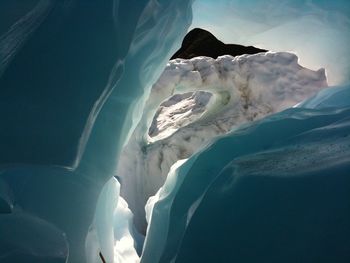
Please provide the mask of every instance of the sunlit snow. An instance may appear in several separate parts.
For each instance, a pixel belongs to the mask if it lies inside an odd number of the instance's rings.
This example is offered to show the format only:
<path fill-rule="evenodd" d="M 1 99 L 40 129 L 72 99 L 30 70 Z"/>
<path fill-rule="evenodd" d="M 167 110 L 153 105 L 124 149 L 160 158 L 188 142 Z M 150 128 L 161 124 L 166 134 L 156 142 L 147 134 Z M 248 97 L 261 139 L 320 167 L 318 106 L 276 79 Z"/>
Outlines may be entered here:
<path fill-rule="evenodd" d="M 153 195 L 162 186 L 171 166 L 179 160 L 188 158 L 211 141 L 211 139 L 229 132 L 245 123 L 257 120 L 292 106 L 315 94 L 321 89 L 327 87 L 327 83 L 324 70 L 313 71 L 299 66 L 296 55 L 289 53 L 278 53 L 269 52 L 252 55 L 246 55 L 234 57 L 227 55 L 214 59 L 206 57 L 197 57 L 189 60 L 179 59 L 170 61 L 158 81 L 154 84 L 141 121 L 124 150 L 120 160 L 117 173 L 122 179 L 121 195 L 126 199 L 135 216 L 136 224 L 139 230 L 145 229 L 144 206 L 149 196 Z"/>

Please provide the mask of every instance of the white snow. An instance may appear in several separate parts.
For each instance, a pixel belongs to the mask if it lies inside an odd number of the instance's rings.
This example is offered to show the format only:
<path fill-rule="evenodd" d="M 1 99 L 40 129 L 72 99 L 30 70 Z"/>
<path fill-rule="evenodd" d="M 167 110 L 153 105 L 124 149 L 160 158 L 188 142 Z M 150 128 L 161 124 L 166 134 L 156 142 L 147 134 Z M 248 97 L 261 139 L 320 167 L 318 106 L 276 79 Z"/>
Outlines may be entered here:
<path fill-rule="evenodd" d="M 208 92 L 200 91 L 195 92 L 190 92 L 182 94 L 176 94 L 161 104 L 158 109 L 154 117 L 151 125 L 149 129 L 149 135 L 153 140 L 157 140 L 165 138 L 169 136 L 179 129 L 195 121 L 201 117 L 206 109 L 206 107 L 211 100 L 212 94 Z"/>
<path fill-rule="evenodd" d="M 251 55 L 245 55 L 234 57 L 227 55 L 215 59 L 207 57 L 197 57 L 189 60 L 177 59 L 169 62 L 160 78 L 153 86 L 141 120 L 123 151 L 118 167 L 118 175 L 122 180 L 121 195 L 125 198 L 134 214 L 138 229 L 145 230 L 146 225 L 144 207 L 149 197 L 155 194 L 163 184 L 171 166 L 179 160 L 188 158 L 211 141 L 215 137 L 230 132 L 242 124 L 259 119 L 292 106 L 315 94 L 322 88 L 327 86 L 326 78 L 324 69 L 313 71 L 300 66 L 296 55 L 284 52 L 268 52 Z"/>

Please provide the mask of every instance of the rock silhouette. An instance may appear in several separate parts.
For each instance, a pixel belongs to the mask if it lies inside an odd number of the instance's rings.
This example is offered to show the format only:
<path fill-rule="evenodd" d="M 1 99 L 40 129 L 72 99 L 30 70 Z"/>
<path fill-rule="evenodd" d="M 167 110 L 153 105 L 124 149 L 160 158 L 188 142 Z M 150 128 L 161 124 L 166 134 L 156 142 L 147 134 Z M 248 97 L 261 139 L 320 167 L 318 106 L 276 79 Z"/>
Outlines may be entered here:
<path fill-rule="evenodd" d="M 236 56 L 246 54 L 254 54 L 268 51 L 262 49 L 256 48 L 252 46 L 245 46 L 234 44 L 226 44 L 216 38 L 214 35 L 207 31 L 200 28 L 196 28 L 188 32 L 183 41 L 181 48 L 170 58 L 172 59 L 179 58 L 188 59 L 199 56 L 206 56 L 210 57 L 215 58 L 222 55 L 229 55 Z"/>

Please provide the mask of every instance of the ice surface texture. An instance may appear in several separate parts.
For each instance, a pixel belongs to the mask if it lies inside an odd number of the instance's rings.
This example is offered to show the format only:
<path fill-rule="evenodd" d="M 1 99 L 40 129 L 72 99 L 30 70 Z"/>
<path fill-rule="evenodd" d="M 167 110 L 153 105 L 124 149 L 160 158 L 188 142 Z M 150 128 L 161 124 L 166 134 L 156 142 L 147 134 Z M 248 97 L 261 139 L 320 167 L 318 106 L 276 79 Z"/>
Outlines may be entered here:
<path fill-rule="evenodd" d="M 243 127 L 217 140 L 205 149 L 181 165 L 177 163 L 173 168 L 165 184 L 149 202 L 146 209 L 150 222 L 141 262 L 307 262 L 348 262 L 350 258 L 349 250 L 350 218 L 350 95 L 348 86 L 334 89 L 330 88 L 298 107 L 289 109 Z"/>
<path fill-rule="evenodd" d="M 315 94 L 322 88 L 327 86 L 324 70 L 314 71 L 301 67 L 298 63 L 296 55 L 284 52 L 269 52 L 252 55 L 245 55 L 234 57 L 227 55 L 214 59 L 207 57 L 197 57 L 189 60 L 179 59 L 170 61 L 158 81 L 154 84 L 142 118 L 128 144 L 124 149 L 120 159 L 117 172 L 123 183 L 121 193 L 126 199 L 135 216 L 136 225 L 140 231 L 144 231 L 146 227 L 146 222 L 144 218 L 144 206 L 150 196 L 154 194 L 163 184 L 171 166 L 179 160 L 188 158 L 211 141 L 215 137 L 227 133 L 245 123 L 260 119 L 266 116 L 290 107 Z"/>
<path fill-rule="evenodd" d="M 27 0 L 2 0 L 0 4 L 0 204 L 0 262 L 68 262 L 72 263 L 101 262 L 97 252 L 101 252 L 106 259 L 118 261 L 137 260 L 134 249 L 128 245 L 133 234 L 129 224 L 131 215 L 122 199 L 117 200 L 118 184 L 112 180 L 119 154 L 130 133 L 141 117 L 143 106 L 153 84 L 180 43 L 190 23 L 192 1 L 148 0 Z M 225 257 L 225 261 L 236 259 L 241 262 L 254 256 L 284 262 L 297 256 L 309 263 L 309 258 L 334 262 L 348 261 L 349 235 L 349 212 L 348 149 L 348 101 L 333 94 L 328 102 L 319 97 L 309 105 L 332 105 L 336 107 L 321 109 L 291 109 L 263 120 L 217 141 L 175 170 L 160 193 L 149 203 L 148 210 L 151 222 L 143 254 L 143 262 L 169 262 L 169 258 L 182 262 L 213 262 L 213 258 Z M 321 31 L 322 23 L 303 31 L 306 40 L 300 43 L 311 52 L 316 45 L 306 45 L 315 32 L 331 32 L 330 36 L 314 38 L 317 43 L 332 47 L 336 51 L 343 51 L 347 41 L 338 41 L 332 46 L 333 39 L 347 40 L 348 4 L 342 1 L 320 1 L 324 3 L 333 3 L 330 16 L 321 11 L 328 27 Z M 346 80 L 348 55 L 342 52 L 333 58 L 330 53 L 315 52 L 324 59 L 340 62 L 339 76 Z M 281 22 L 280 17 L 267 13 L 274 25 Z M 303 12 L 305 1 L 299 1 L 294 10 Z M 218 17 L 223 18 L 222 14 L 211 9 Z M 320 159 L 321 167 L 313 164 Z M 280 30 L 288 32 L 288 27 Z"/>
<path fill-rule="evenodd" d="M 135 120 L 140 117 L 144 97 L 161 72 L 170 57 L 180 45 L 191 20 L 191 1 L 156 1 L 140 0 L 112 1 L 68 0 L 34 1 L 6 0 L 0 2 L 0 166 L 0 193 L 1 230 L 5 227 L 10 235 L 0 234 L 1 262 L 12 262 L 24 254 L 29 262 L 87 262 L 85 244 L 89 239 L 89 230 L 94 224 L 96 204 L 105 183 L 113 177 L 119 153 Z M 103 236 L 103 232 L 96 234 L 101 238 L 98 246 L 109 259 L 114 239 L 108 239 L 114 231 L 110 226 L 109 235 Z M 44 226 L 42 238 L 36 243 L 24 233 L 40 228 L 40 224 Z M 24 224 L 7 223 L 16 220 Z M 111 211 L 103 216 L 110 218 Z M 61 253 L 56 251 L 61 243 Z M 47 244 L 48 249 L 39 249 Z M 9 239 L 11 233 L 14 237 Z"/>

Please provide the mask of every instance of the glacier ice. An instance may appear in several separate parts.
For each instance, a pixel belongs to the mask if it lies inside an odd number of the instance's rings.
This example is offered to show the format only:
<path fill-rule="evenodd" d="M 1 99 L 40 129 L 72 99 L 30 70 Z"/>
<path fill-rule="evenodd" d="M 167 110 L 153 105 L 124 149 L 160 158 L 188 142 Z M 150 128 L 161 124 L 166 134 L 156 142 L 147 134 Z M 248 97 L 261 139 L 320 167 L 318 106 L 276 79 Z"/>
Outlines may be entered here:
<path fill-rule="evenodd" d="M 337 261 L 346 263 L 349 259 L 349 229 L 350 212 L 349 208 L 350 184 L 349 176 L 350 166 L 350 124 L 349 120 L 350 108 L 349 86 L 339 88 L 330 88 L 305 103 L 311 107 L 300 107 L 291 108 L 240 128 L 228 135 L 223 136 L 189 159 L 180 167 L 175 164 L 172 173 L 158 193 L 147 204 L 149 225 L 141 262 L 246 262 L 282 262 L 311 261 L 326 262 Z M 347 94 L 347 104 L 340 107 L 336 104 L 331 107 L 316 106 L 334 103 L 335 96 L 342 101 Z"/>
<path fill-rule="evenodd" d="M 90 227 L 86 240 L 86 254 L 87 262 L 92 263 L 97 263 L 101 262 L 101 257 L 107 262 L 127 262 L 134 263 L 139 262 L 139 257 L 135 248 L 134 241 L 134 234 L 132 218 L 133 216 L 127 204 L 123 198 L 119 196 L 120 183 L 115 178 L 111 178 L 105 185 L 99 197 L 93 223 Z"/>
<path fill-rule="evenodd" d="M 122 180 L 121 194 L 127 201 L 135 215 L 135 223 L 140 231 L 144 231 L 146 227 L 144 207 L 149 197 L 155 194 L 158 189 L 162 186 L 172 165 L 179 160 L 188 158 L 197 151 L 205 146 L 213 138 L 229 132 L 245 123 L 259 119 L 292 106 L 313 95 L 322 88 L 326 87 L 327 83 L 324 70 L 313 71 L 302 67 L 298 64 L 296 55 L 284 52 L 268 52 L 251 55 L 245 55 L 234 57 L 226 55 L 214 59 L 206 57 L 197 57 L 189 60 L 179 59 L 170 61 L 159 79 L 153 86 L 141 120 L 123 151 L 119 161 L 117 173 Z"/>
<path fill-rule="evenodd" d="M 24 253 L 34 262 L 57 262 L 57 245 L 61 244 L 60 262 L 88 262 L 86 247 L 94 247 L 94 237 L 101 238 L 100 246 L 108 258 L 112 258 L 114 243 L 110 234 L 103 236 L 105 228 L 96 227 L 96 232 L 89 232 L 94 223 L 97 202 L 104 185 L 113 177 L 119 153 L 140 113 L 142 106 L 151 86 L 160 74 L 168 59 L 178 46 L 191 21 L 191 1 L 127 1 L 109 0 L 103 1 L 69 0 L 35 1 L 6 0 L 0 2 L 0 64 L 1 68 L 0 83 L 0 136 L 1 218 L 7 218 L 16 212 L 16 216 L 25 220 L 27 213 L 36 220 L 26 220 L 22 230 L 36 230 L 39 222 L 47 222 L 47 232 L 37 246 L 53 243 L 52 248 L 32 250 L 33 241 L 19 233 L 13 242 L 4 235 L 0 234 L 1 260 L 13 262 Z M 7 225 L 14 235 L 16 228 L 21 229 L 21 223 Z M 65 233 L 64 240 L 59 233 Z M 69 253 L 65 249 L 68 242 Z"/>
<path fill-rule="evenodd" d="M 24 262 L 33 263 L 60 262 L 65 263 L 69 253 L 69 245 L 65 234 L 51 223 L 41 219 L 28 213 L 14 211 L 10 214 L 1 215 L 0 220 L 0 231 L 1 235 L 0 246 L 0 262 L 7 263 Z"/>
<path fill-rule="evenodd" d="M 167 89 L 163 98 L 151 105 L 146 100 L 152 92 L 151 88 L 163 70 L 169 57 L 174 53 L 191 22 L 193 0 L 108 0 L 102 1 L 80 0 L 2 0 L 0 6 L 0 262 L 101 262 L 101 255 L 112 262 L 138 262 L 142 239 L 131 225 L 132 215 L 123 199 L 118 196 L 119 184 L 113 178 L 121 150 L 139 124 L 144 125 L 142 135 L 147 133 L 157 108 L 172 95 Z M 233 133 L 219 137 L 187 160 L 174 159 L 168 166 L 170 173 L 164 185 L 147 205 L 148 228 L 141 262 L 198 262 L 254 261 L 256 256 L 269 262 L 290 262 L 301 261 L 348 262 L 349 248 L 349 122 L 349 87 L 329 88 L 295 107 L 239 127 Z M 224 34 L 223 41 L 257 45 L 276 51 L 293 51 L 299 56 L 302 65 L 315 70 L 324 66 L 330 84 L 346 84 L 349 80 L 349 59 L 346 46 L 349 39 L 349 3 L 345 1 L 230 1 L 235 10 L 231 14 L 239 23 L 230 24 L 226 14 L 233 10 L 228 7 L 222 12 L 214 7 L 228 6 L 222 1 L 197 0 L 194 5 L 194 27 L 204 25 L 197 22 L 198 14 L 218 18 L 222 29 L 235 29 L 234 34 Z M 200 111 L 219 105 L 213 90 L 208 102 L 204 100 L 193 123 L 179 122 L 170 123 L 186 129 L 206 118 Z M 198 106 L 198 96 L 206 94 L 198 92 L 187 99 Z M 143 107 L 152 109 L 152 114 L 143 120 Z M 154 137 L 155 143 L 174 136 L 176 132 L 161 138 Z M 209 13 L 199 8 L 209 3 Z M 216 35 L 221 32 L 216 26 L 212 32 Z"/>

